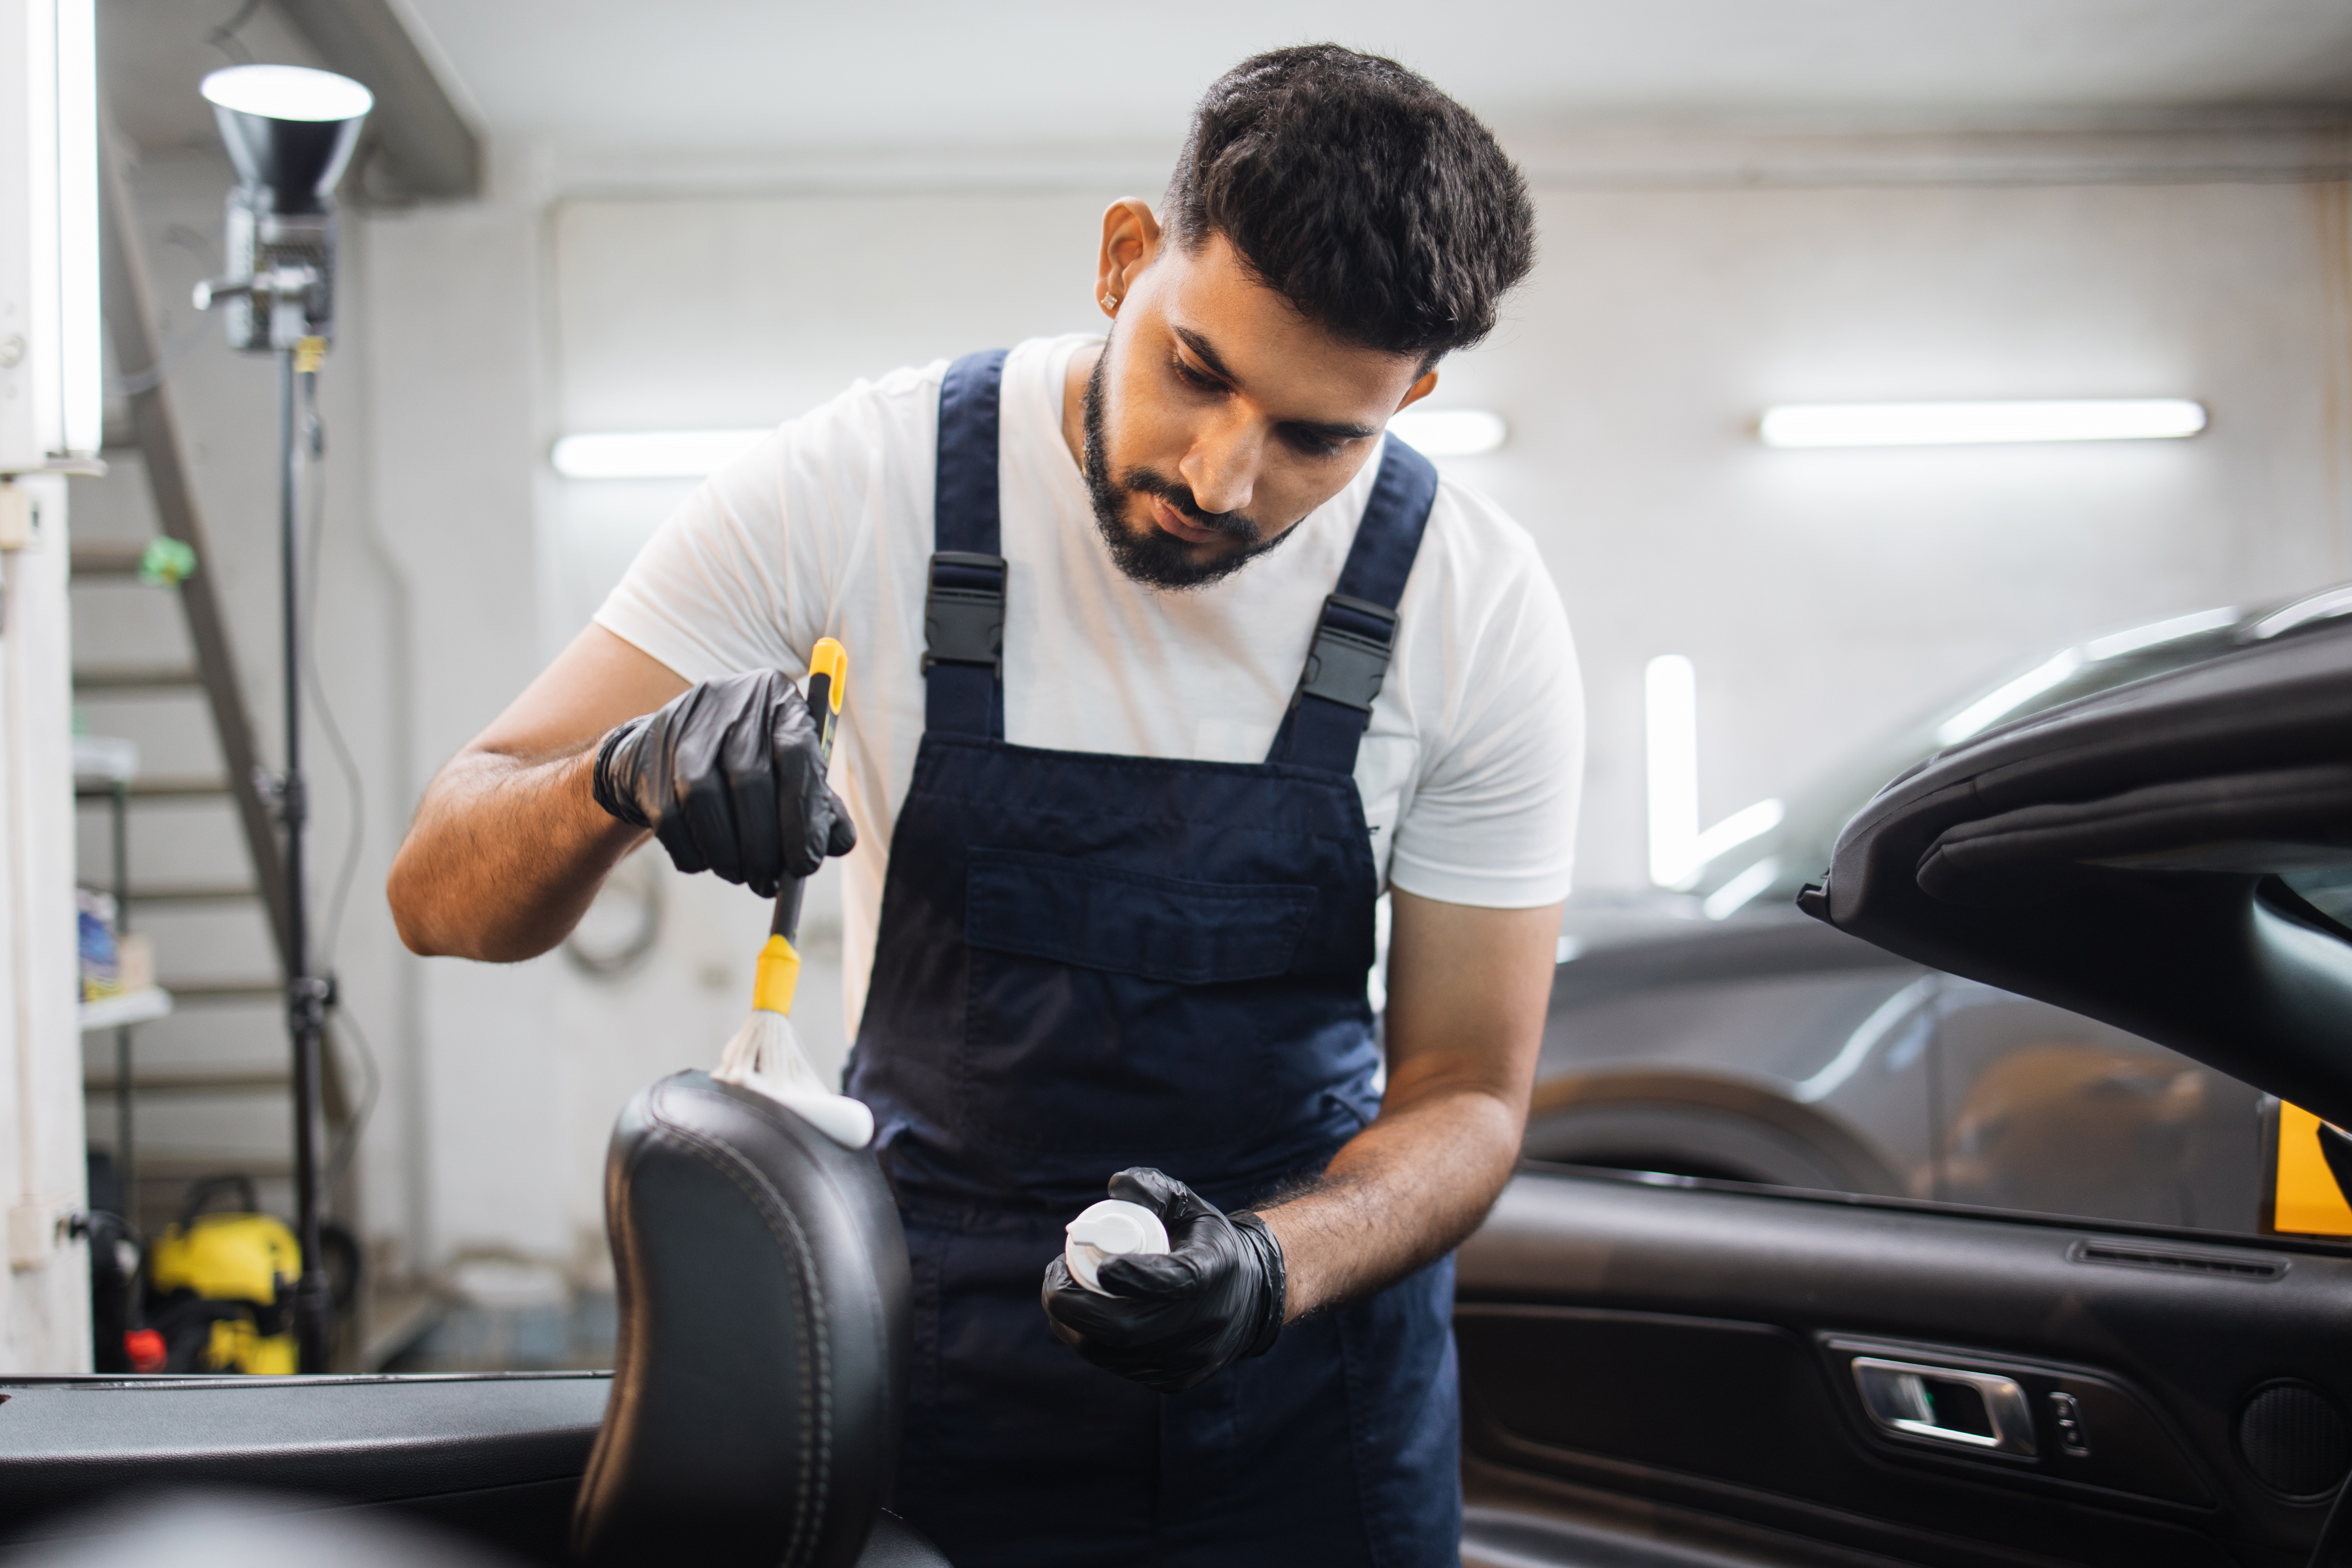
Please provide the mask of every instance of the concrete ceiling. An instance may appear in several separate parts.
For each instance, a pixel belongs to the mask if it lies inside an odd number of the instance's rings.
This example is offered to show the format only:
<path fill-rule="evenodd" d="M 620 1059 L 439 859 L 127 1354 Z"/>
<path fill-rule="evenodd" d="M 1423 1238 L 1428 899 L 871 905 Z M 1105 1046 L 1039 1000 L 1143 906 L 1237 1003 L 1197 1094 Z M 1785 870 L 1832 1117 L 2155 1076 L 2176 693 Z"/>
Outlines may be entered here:
<path fill-rule="evenodd" d="M 218 150 L 219 142 L 211 110 L 198 93 L 203 77 L 214 70 L 249 60 L 316 66 L 321 63 L 278 11 L 268 5 L 257 7 L 229 36 L 221 30 L 244 9 L 238 0 L 100 0 L 97 9 L 100 73 L 113 122 L 135 144 L 148 150 Z"/>
<path fill-rule="evenodd" d="M 776 0 L 389 0 L 461 113 L 562 189 L 669 190 L 784 176 L 795 180 L 961 180 L 959 159 L 1000 178 L 1028 158 L 1064 175 L 1074 160 L 1093 169 L 1087 184 L 1147 184 L 1160 174 L 1201 88 L 1241 57 L 1287 42 L 1326 37 L 1391 54 L 1430 75 L 1533 154 L 1548 132 L 1628 126 L 1828 130 L 2079 127 L 2321 110 L 2332 126 L 2352 114 L 2352 0 L 1352 0 L 1347 6 L 1298 0 L 1196 0 L 1181 8 L 1107 7 L 1055 0 L 990 5 L 923 0 L 861 6 Z M 196 86 L 205 72 L 241 59 L 324 64 L 277 0 L 98 0 L 103 73 L 115 121 L 142 149 L 217 151 L 217 139 Z M 2342 162 L 2331 136 L 2277 155 L 2294 168 Z M 364 158 L 345 195 L 364 202 L 383 183 L 383 167 Z M 302 0 L 333 11 L 386 0 Z"/>
<path fill-rule="evenodd" d="M 1201 87 L 1240 57 L 1285 43 L 1326 37 L 1402 57 L 1508 131 L 1601 119 L 1780 118 L 2016 122 L 2057 116 L 2352 104 L 2352 5 L 2344 0 L 1196 0 L 1180 6 L 1110 6 L 1064 0 L 974 5 L 963 0 L 848 5 L 797 0 L 399 0 L 459 101 L 495 136 L 529 138 L 566 152 L 880 148 L 1172 141 Z"/>

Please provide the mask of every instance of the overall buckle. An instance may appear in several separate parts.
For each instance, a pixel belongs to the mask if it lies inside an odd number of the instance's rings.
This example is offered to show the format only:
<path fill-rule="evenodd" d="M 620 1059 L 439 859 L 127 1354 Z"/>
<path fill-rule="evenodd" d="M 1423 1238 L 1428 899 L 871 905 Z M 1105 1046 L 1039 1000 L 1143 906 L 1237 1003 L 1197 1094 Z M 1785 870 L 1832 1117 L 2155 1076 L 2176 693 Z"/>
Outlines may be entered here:
<path fill-rule="evenodd" d="M 925 612 L 926 649 L 921 666 L 926 674 L 935 663 L 988 666 L 1000 679 L 1006 597 L 1007 562 L 1002 556 L 942 550 L 931 555 Z"/>
<path fill-rule="evenodd" d="M 1333 592 L 1327 597 L 1297 696 L 1313 696 L 1370 714 L 1390 660 L 1399 618 L 1394 611 L 1369 601 Z"/>

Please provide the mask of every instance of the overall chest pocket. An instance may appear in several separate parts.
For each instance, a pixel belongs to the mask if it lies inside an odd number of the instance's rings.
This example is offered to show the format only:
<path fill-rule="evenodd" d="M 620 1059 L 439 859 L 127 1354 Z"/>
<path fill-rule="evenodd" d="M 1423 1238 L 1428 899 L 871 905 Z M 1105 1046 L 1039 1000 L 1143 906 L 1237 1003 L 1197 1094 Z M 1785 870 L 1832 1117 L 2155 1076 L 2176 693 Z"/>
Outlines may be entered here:
<path fill-rule="evenodd" d="M 1278 1043 L 1297 1032 L 1297 988 L 1284 981 L 1318 905 L 1318 890 L 1303 884 L 1223 884 L 1132 872 L 1056 856 L 980 848 L 971 855 L 965 919 L 970 970 L 960 1095 L 967 1132 L 1007 1146 L 1132 1157 L 1255 1138 L 1289 1098 L 1287 1081 L 1309 1065 L 1289 1061 Z"/>

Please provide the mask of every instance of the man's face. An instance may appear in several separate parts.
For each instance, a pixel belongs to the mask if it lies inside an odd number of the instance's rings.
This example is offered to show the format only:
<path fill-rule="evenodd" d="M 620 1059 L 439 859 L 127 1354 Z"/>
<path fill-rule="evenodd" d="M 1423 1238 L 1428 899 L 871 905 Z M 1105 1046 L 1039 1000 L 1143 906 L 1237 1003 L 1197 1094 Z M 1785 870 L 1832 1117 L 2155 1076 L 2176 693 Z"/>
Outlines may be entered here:
<path fill-rule="evenodd" d="M 1214 581 L 1272 548 L 1360 472 L 1391 413 L 1435 383 L 1414 357 L 1356 347 L 1302 318 L 1278 295 L 1254 278 L 1223 237 L 1213 235 L 1195 252 L 1160 242 L 1124 294 L 1108 345 L 1088 382 L 1085 412 L 1087 478 L 1098 524 L 1122 571 L 1150 586 L 1181 590 Z"/>

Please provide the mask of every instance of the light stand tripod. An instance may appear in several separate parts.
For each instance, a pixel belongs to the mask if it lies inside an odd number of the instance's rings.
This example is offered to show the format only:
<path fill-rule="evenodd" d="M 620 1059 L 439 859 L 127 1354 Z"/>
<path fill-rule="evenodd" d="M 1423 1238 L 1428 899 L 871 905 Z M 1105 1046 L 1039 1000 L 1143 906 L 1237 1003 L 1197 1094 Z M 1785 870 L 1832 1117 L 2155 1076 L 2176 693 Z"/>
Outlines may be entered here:
<path fill-rule="evenodd" d="M 196 286 L 197 308 L 226 308 L 231 347 L 278 355 L 279 391 L 279 517 L 285 711 L 285 772 L 270 783 L 285 833 L 286 926 L 282 934 L 289 1027 L 293 1053 L 294 1172 L 301 1270 L 292 1301 L 299 1371 L 325 1372 L 331 1303 L 320 1250 L 322 1050 L 332 982 L 311 972 L 305 852 L 309 805 L 302 760 L 302 673 L 307 667 L 299 521 L 303 434 L 297 412 L 314 409 L 317 372 L 331 337 L 336 224 L 331 192 L 347 163 L 372 99 L 364 87 L 330 73 L 282 66 L 247 66 L 215 72 L 203 83 L 239 181 L 227 200 L 231 275 Z"/>

